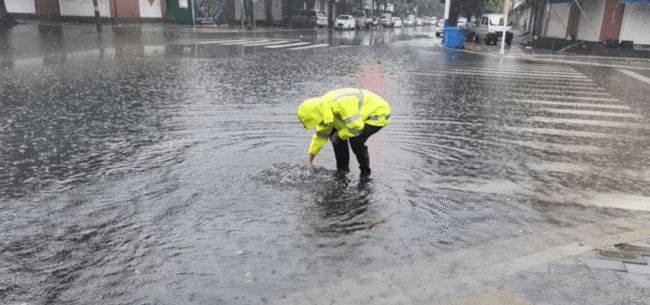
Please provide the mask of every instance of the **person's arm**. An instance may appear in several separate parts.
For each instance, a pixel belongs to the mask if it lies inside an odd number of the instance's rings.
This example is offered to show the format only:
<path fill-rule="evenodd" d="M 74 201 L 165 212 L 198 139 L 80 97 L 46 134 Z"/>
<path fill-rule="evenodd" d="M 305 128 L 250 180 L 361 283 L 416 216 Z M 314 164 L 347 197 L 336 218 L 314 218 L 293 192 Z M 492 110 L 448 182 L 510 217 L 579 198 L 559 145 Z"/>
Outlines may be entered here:
<path fill-rule="evenodd" d="M 321 149 L 327 142 L 332 131 L 333 127 L 321 124 L 316 126 L 316 133 L 312 137 L 311 143 L 309 148 L 307 161 L 306 166 L 310 170 L 313 166 L 313 161 Z"/>

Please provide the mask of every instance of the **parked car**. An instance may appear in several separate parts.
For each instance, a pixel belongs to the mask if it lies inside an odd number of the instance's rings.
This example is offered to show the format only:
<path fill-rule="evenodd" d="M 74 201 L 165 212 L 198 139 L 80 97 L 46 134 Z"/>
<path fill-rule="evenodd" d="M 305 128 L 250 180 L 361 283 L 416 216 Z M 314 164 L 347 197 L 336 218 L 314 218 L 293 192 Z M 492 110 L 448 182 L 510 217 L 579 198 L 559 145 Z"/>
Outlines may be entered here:
<path fill-rule="evenodd" d="M 423 24 L 423 19 L 421 18 L 416 18 L 415 21 L 415 25 L 418 26 L 422 26 Z"/>
<path fill-rule="evenodd" d="M 290 27 L 310 27 L 317 26 L 322 27 L 327 26 L 327 16 L 324 12 L 320 11 L 308 10 L 300 10 L 290 17 L 288 22 Z"/>
<path fill-rule="evenodd" d="M 439 21 L 437 17 L 433 16 L 431 19 L 431 23 L 432 25 L 436 25 Z"/>
<path fill-rule="evenodd" d="M 339 15 L 336 19 L 334 23 L 334 29 L 337 30 L 351 30 L 355 29 L 355 20 L 353 16 L 349 15 Z"/>
<path fill-rule="evenodd" d="M 407 27 L 408 26 L 414 26 L 415 24 L 415 15 L 409 15 L 404 19 L 403 24 L 403 26 Z"/>
<path fill-rule="evenodd" d="M 481 18 L 477 18 L 476 23 L 470 25 L 470 29 L 474 34 L 473 40 L 478 43 L 482 38 L 488 46 L 490 44 L 496 45 L 499 39 L 501 39 L 504 31 L 506 31 L 506 43 L 510 45 L 513 37 L 512 28 L 504 25 L 504 18 L 503 14 L 483 14 Z"/>
<path fill-rule="evenodd" d="M 384 13 L 386 14 L 382 14 L 380 20 L 380 24 L 384 27 L 391 27 L 393 26 L 392 15 L 388 13 Z"/>
<path fill-rule="evenodd" d="M 428 26 L 426 25 L 431 25 L 431 18 L 427 16 L 425 16 L 421 19 L 423 19 L 423 25 Z"/>
<path fill-rule="evenodd" d="M 317 15 L 316 24 L 320 28 L 328 26 L 328 18 L 327 14 L 323 11 L 316 11 L 316 17 Z"/>
<path fill-rule="evenodd" d="M 355 24 L 357 28 L 365 28 L 369 27 L 369 26 L 372 21 L 372 19 L 367 17 L 365 11 L 360 10 L 353 12 L 353 16 L 355 20 Z"/>
<path fill-rule="evenodd" d="M 396 28 L 401 28 L 403 24 L 402 20 L 398 17 L 392 17 L 393 27 Z"/>

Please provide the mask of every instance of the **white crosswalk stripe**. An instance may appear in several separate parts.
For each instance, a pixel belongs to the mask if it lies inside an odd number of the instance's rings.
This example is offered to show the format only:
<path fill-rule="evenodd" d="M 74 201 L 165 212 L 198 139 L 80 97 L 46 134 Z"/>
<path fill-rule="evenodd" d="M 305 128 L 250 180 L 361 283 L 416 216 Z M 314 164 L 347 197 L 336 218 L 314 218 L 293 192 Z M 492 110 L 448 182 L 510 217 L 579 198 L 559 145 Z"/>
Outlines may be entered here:
<path fill-rule="evenodd" d="M 544 117 L 542 116 L 534 116 L 526 119 L 531 122 L 547 123 L 552 124 L 584 125 L 600 127 L 614 127 L 627 128 L 646 129 L 650 129 L 650 125 L 643 124 L 639 123 L 633 123 L 617 121 L 601 120 L 574 119 L 570 118 Z"/>
<path fill-rule="evenodd" d="M 246 40 L 244 41 L 238 41 L 221 43 L 221 45 L 242 45 L 252 43 L 262 43 L 271 41 L 269 40 Z"/>
<path fill-rule="evenodd" d="M 626 118 L 643 119 L 643 116 L 638 114 L 633 113 L 611 112 L 600 111 L 584 110 L 559 109 L 544 108 L 540 110 L 551 113 L 562 114 L 586 115 L 593 116 L 616 117 L 621 118 Z"/>
<path fill-rule="evenodd" d="M 199 41 L 196 43 L 200 45 L 219 44 L 228 43 L 246 41 L 250 41 L 250 39 L 235 39 L 237 40 L 230 39 L 228 39 L 226 40 L 205 41 Z"/>
<path fill-rule="evenodd" d="M 301 50 L 317 48 L 326 47 L 330 45 L 328 44 L 314 44 L 316 45 L 312 45 L 299 47 L 290 48 L 289 50 Z"/>
<path fill-rule="evenodd" d="M 278 41 L 260 42 L 244 44 L 243 46 L 249 47 L 258 46 L 264 46 L 271 45 L 284 44 L 290 42 L 289 40 L 280 40 Z"/>
<path fill-rule="evenodd" d="M 284 48 L 300 46 L 311 44 L 308 42 L 297 42 L 295 43 L 285 44 L 281 45 L 265 46 L 265 48 L 271 49 Z"/>
<path fill-rule="evenodd" d="M 572 101 L 570 102 L 556 101 L 534 100 L 516 100 L 513 102 L 520 103 L 524 103 L 544 105 L 567 106 L 574 107 L 591 108 L 614 109 L 619 109 L 630 110 L 630 107 L 625 105 L 611 104 L 605 104 L 585 103 Z"/>
<path fill-rule="evenodd" d="M 231 39 L 209 40 L 198 41 L 194 44 L 201 45 L 237 46 L 240 47 L 262 47 L 268 49 L 279 49 L 286 48 L 289 50 L 304 50 L 331 46 L 326 43 L 315 43 L 297 40 L 297 39 L 249 38 L 229 38 Z"/>

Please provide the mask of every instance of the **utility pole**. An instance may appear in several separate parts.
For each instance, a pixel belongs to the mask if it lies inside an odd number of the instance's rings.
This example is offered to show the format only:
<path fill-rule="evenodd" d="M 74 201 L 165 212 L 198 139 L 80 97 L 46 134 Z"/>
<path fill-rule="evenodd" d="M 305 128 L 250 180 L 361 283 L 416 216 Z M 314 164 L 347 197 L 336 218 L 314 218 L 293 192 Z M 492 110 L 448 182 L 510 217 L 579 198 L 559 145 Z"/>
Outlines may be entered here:
<path fill-rule="evenodd" d="M 98 3 L 98 0 L 93 0 L 94 9 L 94 13 L 95 15 L 97 32 L 102 32 L 101 18 L 100 15 Z"/>
<path fill-rule="evenodd" d="M 503 8 L 504 12 L 504 21 L 502 33 L 502 41 L 500 51 L 500 55 L 505 55 L 505 49 L 506 37 L 508 22 L 508 17 L 511 3 L 510 0 L 505 0 L 505 3 Z"/>
<path fill-rule="evenodd" d="M 450 13 L 451 5 L 451 0 L 445 0 L 444 21 L 444 27 L 447 27 L 449 22 Z"/>
<path fill-rule="evenodd" d="M 252 0 L 251 10 L 252 22 L 252 29 L 255 30 L 256 26 L 255 8 L 255 5 L 258 0 Z"/>
<path fill-rule="evenodd" d="M 244 0 L 240 0 L 240 12 L 241 26 L 241 30 L 244 30 L 245 25 L 244 22 L 245 15 L 244 8 L 245 10 L 244 4 Z"/>

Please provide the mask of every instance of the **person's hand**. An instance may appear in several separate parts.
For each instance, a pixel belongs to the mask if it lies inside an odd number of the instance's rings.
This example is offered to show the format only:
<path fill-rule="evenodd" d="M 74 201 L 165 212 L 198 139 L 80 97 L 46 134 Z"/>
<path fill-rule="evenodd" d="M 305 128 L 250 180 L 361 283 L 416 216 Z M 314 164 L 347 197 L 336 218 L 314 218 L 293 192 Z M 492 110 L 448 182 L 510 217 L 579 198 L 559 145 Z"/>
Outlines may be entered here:
<path fill-rule="evenodd" d="M 305 167 L 306 167 L 307 171 L 311 172 L 313 168 L 313 162 L 314 156 L 310 155 L 309 155 L 307 159 Z"/>
<path fill-rule="evenodd" d="M 338 144 L 338 143 L 340 139 L 337 132 L 336 132 L 331 135 L 330 139 L 333 144 Z"/>

